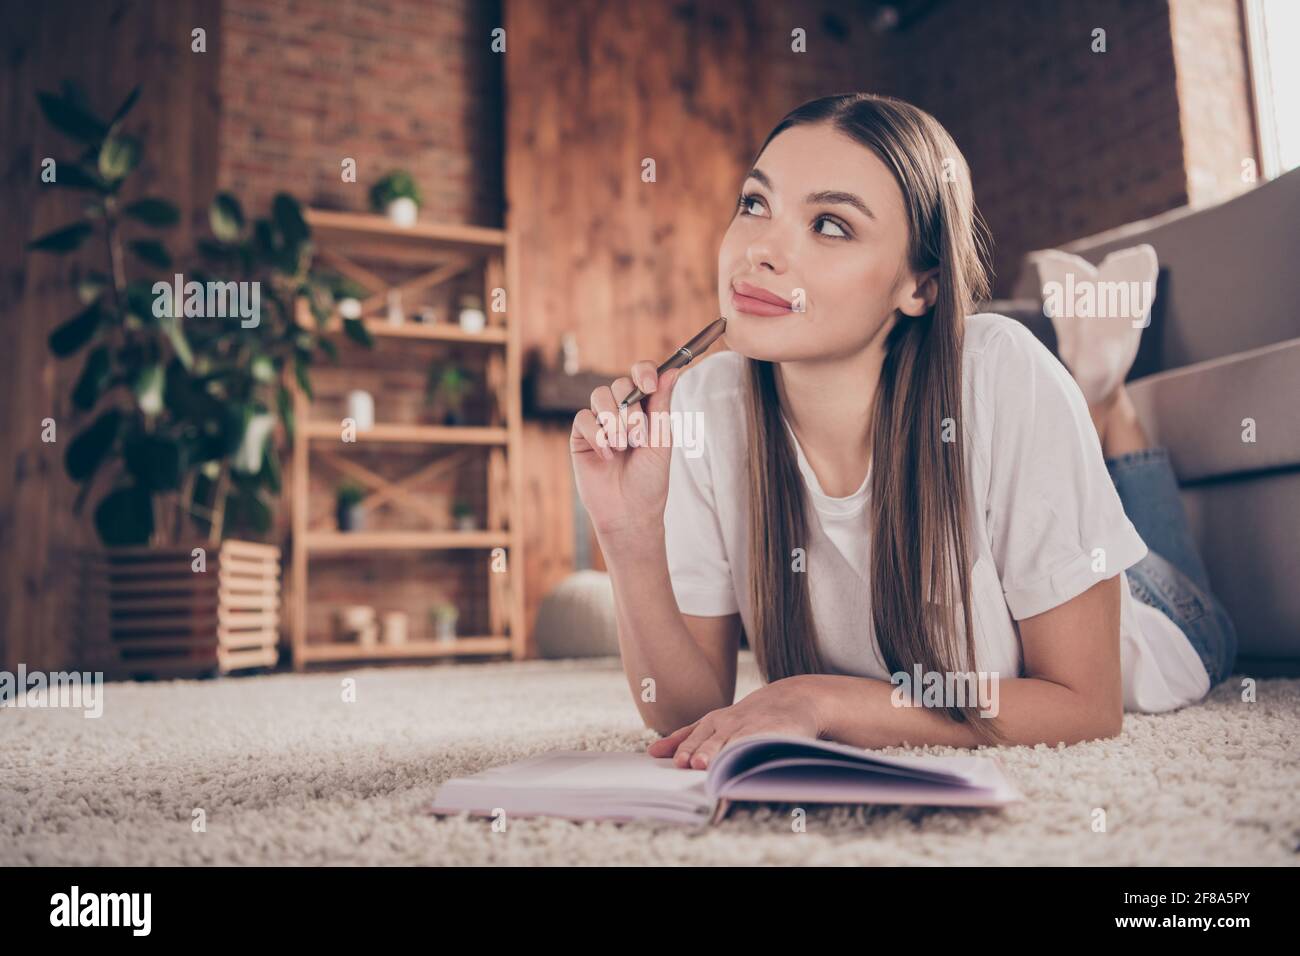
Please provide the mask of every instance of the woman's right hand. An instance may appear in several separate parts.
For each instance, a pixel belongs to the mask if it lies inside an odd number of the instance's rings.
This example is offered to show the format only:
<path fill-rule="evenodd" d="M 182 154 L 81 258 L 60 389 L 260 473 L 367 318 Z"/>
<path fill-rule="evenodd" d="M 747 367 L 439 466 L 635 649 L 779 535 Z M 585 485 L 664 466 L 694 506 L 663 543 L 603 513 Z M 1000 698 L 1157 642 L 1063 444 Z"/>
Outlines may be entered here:
<path fill-rule="evenodd" d="M 578 491 L 599 538 L 611 538 L 625 534 L 634 537 L 641 533 L 661 533 L 668 488 L 672 438 L 668 415 L 673 388 L 684 369 L 673 369 L 658 377 L 656 364 L 642 360 L 632 365 L 631 376 L 618 378 L 609 386 L 601 386 L 592 393 L 590 407 L 576 414 L 571 432 L 570 445 Z M 618 402 L 633 391 L 634 384 L 647 394 L 647 399 L 628 407 L 621 419 Z"/>

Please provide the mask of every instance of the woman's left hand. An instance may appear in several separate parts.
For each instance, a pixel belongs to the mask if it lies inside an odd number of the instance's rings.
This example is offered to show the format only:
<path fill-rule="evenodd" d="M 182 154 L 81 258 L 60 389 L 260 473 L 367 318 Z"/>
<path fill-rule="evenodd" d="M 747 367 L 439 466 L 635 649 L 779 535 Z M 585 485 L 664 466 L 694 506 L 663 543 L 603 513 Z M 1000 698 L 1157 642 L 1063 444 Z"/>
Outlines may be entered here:
<path fill-rule="evenodd" d="M 647 752 L 654 757 L 673 756 L 676 766 L 703 769 L 708 767 L 716 755 L 729 741 L 759 734 L 776 734 L 817 739 L 822 731 L 809 684 L 796 676 L 768 684 L 733 705 L 710 712 L 700 719 L 651 744 Z"/>

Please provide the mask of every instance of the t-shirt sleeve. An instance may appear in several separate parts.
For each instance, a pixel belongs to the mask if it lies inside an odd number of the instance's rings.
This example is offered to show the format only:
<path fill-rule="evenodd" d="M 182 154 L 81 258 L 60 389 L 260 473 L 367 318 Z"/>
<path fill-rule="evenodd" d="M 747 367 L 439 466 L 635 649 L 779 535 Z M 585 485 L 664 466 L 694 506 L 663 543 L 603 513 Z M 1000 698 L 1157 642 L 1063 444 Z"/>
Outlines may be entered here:
<path fill-rule="evenodd" d="M 700 426 L 694 447 L 677 446 L 672 449 L 669 485 L 664 518 L 666 552 L 671 583 L 680 612 L 696 616 L 721 616 L 738 613 L 739 609 L 715 499 L 711 468 L 712 450 L 707 427 L 711 416 L 700 404 L 699 393 L 688 372 L 674 388 L 671 406 L 672 415 L 696 415 Z"/>
<path fill-rule="evenodd" d="M 981 368 L 985 380 L 977 392 L 988 406 L 991 430 L 988 446 L 989 481 L 987 516 L 990 545 L 1011 615 L 1017 620 L 1039 614 L 1068 601 L 1100 581 L 1120 573 L 1148 553 L 1144 542 L 1126 515 L 1108 471 L 1084 397 L 1064 366 L 1024 327 L 1010 324 L 988 345 Z"/>

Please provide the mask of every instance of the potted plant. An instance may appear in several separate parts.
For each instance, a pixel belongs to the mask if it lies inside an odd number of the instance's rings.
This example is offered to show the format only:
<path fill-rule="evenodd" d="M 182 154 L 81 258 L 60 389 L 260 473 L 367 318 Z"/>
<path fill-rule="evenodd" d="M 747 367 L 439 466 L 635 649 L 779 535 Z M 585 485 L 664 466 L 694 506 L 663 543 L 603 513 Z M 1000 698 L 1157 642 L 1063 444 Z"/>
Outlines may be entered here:
<path fill-rule="evenodd" d="M 106 122 L 89 107 L 83 93 L 66 83 L 61 93 L 38 93 L 38 102 L 47 122 L 77 144 L 76 157 L 57 161 L 55 186 L 84 193 L 83 217 L 28 244 L 30 250 L 66 256 L 81 252 L 82 263 L 71 275 L 81 309 L 49 335 L 49 348 L 59 359 L 85 356 L 70 397 L 73 418 L 86 418 L 64 451 L 64 470 L 80 487 L 74 510 L 93 501 L 93 523 L 104 550 L 93 559 L 106 596 L 101 616 L 87 622 L 93 644 L 108 667 L 128 674 L 225 670 L 276 663 L 278 642 L 279 547 L 239 539 L 271 532 L 273 502 L 281 489 L 281 445 L 294 429 L 289 375 L 310 395 L 310 369 L 334 347 L 322 334 L 332 312 L 326 290 L 312 269 L 310 232 L 299 205 L 289 194 L 276 196 L 269 215 L 247 224 L 236 197 L 218 194 L 208 211 L 212 236 L 199 241 L 197 252 L 177 261 L 164 241 L 164 232 L 181 220 L 180 210 L 164 197 L 123 198 L 145 150 L 123 125 L 139 95 L 134 90 Z M 318 324 L 315 330 L 294 322 L 294 303 L 305 297 Z M 348 335 L 366 343 L 365 328 L 344 322 Z M 119 637 L 134 645 L 129 668 Z"/>
<path fill-rule="evenodd" d="M 434 419 L 448 425 L 463 425 L 466 420 L 464 409 L 466 398 L 474 386 L 474 379 L 468 370 L 453 361 L 432 363 L 426 382 L 426 403 L 432 406 Z"/>
<path fill-rule="evenodd" d="M 482 297 L 471 293 L 466 293 L 459 298 L 459 324 L 462 330 L 474 334 L 482 332 L 486 326 L 486 316 L 483 309 Z"/>
<path fill-rule="evenodd" d="M 453 505 L 452 511 L 455 525 L 459 531 L 475 531 L 477 526 L 474 509 L 465 500 L 457 500 Z"/>
<path fill-rule="evenodd" d="M 373 185 L 370 191 L 371 206 L 374 211 L 387 215 L 392 222 L 403 227 L 413 226 L 417 220 L 418 210 L 423 201 L 418 185 L 408 171 L 398 169 L 389 172 Z"/>
<path fill-rule="evenodd" d="M 336 495 L 337 504 L 336 513 L 338 528 L 340 532 L 350 532 L 362 530 L 364 526 L 364 507 L 362 503 L 366 494 L 360 486 L 350 482 L 344 482 L 338 487 Z"/>
<path fill-rule="evenodd" d="M 324 274 L 324 281 L 333 299 L 339 315 L 346 319 L 360 319 L 362 315 L 362 301 L 368 294 L 364 287 L 350 278 L 332 272 Z"/>
<path fill-rule="evenodd" d="M 454 641 L 456 637 L 458 614 L 457 608 L 451 604 L 444 602 L 436 605 L 430 611 L 431 621 L 433 625 L 436 639 L 445 642 Z"/>

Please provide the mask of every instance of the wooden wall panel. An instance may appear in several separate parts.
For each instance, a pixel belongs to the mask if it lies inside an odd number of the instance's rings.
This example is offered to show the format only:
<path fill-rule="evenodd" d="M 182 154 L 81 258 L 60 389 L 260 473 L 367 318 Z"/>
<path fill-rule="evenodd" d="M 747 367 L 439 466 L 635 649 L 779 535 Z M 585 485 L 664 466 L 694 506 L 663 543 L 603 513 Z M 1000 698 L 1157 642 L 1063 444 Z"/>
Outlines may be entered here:
<path fill-rule="evenodd" d="M 593 0 L 506 0 L 507 52 L 505 58 L 507 228 L 514 234 L 516 263 L 512 308 L 522 314 L 525 345 L 553 362 L 564 332 L 576 333 L 585 367 L 621 372 L 638 358 L 660 359 L 717 315 L 717 249 L 731 216 L 744 172 L 766 133 L 789 109 L 814 96 L 874 86 L 872 46 L 877 42 L 866 26 L 866 5 L 738 2 L 606 3 Z M 574 568 L 572 477 L 567 447 L 568 427 L 530 422 L 526 429 L 526 620 L 532 622 L 542 596 Z M 797 26 L 807 31 L 808 53 L 792 53 L 789 34 Z M 642 182 L 642 159 L 656 162 L 656 182 Z"/>
<path fill-rule="evenodd" d="M 7 161 L 0 170 L 6 222 L 0 234 L 0 317 L 6 361 L 0 380 L 0 450 L 0 555 L 0 668 L 13 670 L 21 660 L 31 669 L 55 669 L 74 664 L 69 655 L 74 591 L 71 552 L 94 539 L 88 521 L 71 514 L 75 488 L 63 473 L 62 454 L 80 426 L 68 397 L 81 362 L 53 360 L 45 343 L 50 332 L 78 306 L 65 281 L 75 261 L 103 269 L 103 244 L 89 244 L 69 259 L 24 253 L 26 242 L 74 219 L 80 207 L 76 194 L 40 183 L 40 159 L 76 155 L 72 144 L 50 128 L 37 111 L 36 90 L 56 90 L 65 78 L 78 80 L 99 113 L 109 115 L 136 83 L 142 84 L 141 97 L 126 126 L 146 139 L 146 158 L 124 198 L 146 194 L 167 196 L 184 209 L 200 210 L 199 223 L 215 189 L 217 144 L 217 42 L 220 5 L 216 0 L 119 0 L 109 3 L 44 0 L 40 3 L 6 3 L 0 41 L 0 126 Z M 193 222 L 185 221 L 170 235 L 174 250 L 191 246 Z M 191 53 L 189 32 L 199 25 L 208 29 L 208 53 Z M 40 422 L 48 416 L 57 420 L 57 443 L 42 444 Z"/>

